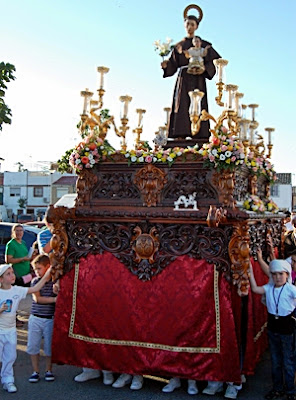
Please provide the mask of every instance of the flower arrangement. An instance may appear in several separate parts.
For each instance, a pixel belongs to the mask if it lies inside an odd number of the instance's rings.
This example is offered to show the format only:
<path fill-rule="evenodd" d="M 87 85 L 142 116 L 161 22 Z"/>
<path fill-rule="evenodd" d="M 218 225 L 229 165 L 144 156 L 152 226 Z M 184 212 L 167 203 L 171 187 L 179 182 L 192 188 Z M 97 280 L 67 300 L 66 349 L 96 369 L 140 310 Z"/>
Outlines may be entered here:
<path fill-rule="evenodd" d="M 174 46 L 172 43 L 172 39 L 168 38 L 167 37 L 166 42 L 161 42 L 160 40 L 156 40 L 153 44 L 154 44 L 155 51 L 159 52 L 158 53 L 163 59 L 164 61 L 164 57 L 170 54 L 170 53 L 174 47 Z"/>
<path fill-rule="evenodd" d="M 95 134 L 86 137 L 86 138 L 76 146 L 76 148 L 69 150 L 58 162 L 60 171 L 65 172 L 69 170 L 69 166 L 78 173 L 85 169 L 90 169 L 100 162 L 108 159 L 112 160 L 120 154 L 124 156 L 128 163 L 128 165 L 140 163 L 164 163 L 170 166 L 173 164 L 178 157 L 183 157 L 185 162 L 187 154 L 199 155 L 198 150 L 198 146 L 183 148 L 176 147 L 167 149 L 159 149 L 154 151 L 149 147 L 148 143 L 144 143 L 142 149 L 122 150 L 115 150 L 105 139 L 104 141 Z"/>
<path fill-rule="evenodd" d="M 247 211 L 251 211 L 259 213 L 262 213 L 266 211 L 266 208 L 264 202 L 256 195 L 251 195 L 249 194 L 245 200 L 243 204 L 243 208 L 247 210 Z"/>
<path fill-rule="evenodd" d="M 246 160 L 246 164 L 251 174 L 254 175 L 260 176 L 263 172 L 263 161 L 264 161 L 263 157 L 259 156 L 255 156 L 254 152 L 249 152 Z"/>
<path fill-rule="evenodd" d="M 275 173 L 274 167 L 268 159 L 264 158 L 263 161 L 263 170 L 262 172 L 270 183 L 273 184 L 274 184 L 277 178 L 276 175 L 276 171 Z"/>
<path fill-rule="evenodd" d="M 114 148 L 106 140 L 104 141 L 100 138 L 95 135 L 90 135 L 83 141 L 79 143 L 69 157 L 69 164 L 76 172 L 80 172 L 84 168 L 93 168 L 95 164 L 96 164 L 103 160 L 108 159 L 106 158 L 115 152 Z"/>
<path fill-rule="evenodd" d="M 242 144 L 236 140 L 228 130 L 222 124 L 213 131 L 208 143 L 205 143 L 199 151 L 203 158 L 205 162 L 205 167 L 215 168 L 219 171 L 226 169 L 234 170 L 237 167 L 245 163 L 244 149 Z"/>
<path fill-rule="evenodd" d="M 279 208 L 275 202 L 270 198 L 268 199 L 266 199 L 265 206 L 266 207 L 266 211 L 274 213 L 277 213 L 279 210 Z"/>
<path fill-rule="evenodd" d="M 160 149 L 156 151 L 147 150 L 143 149 L 139 150 L 119 151 L 122 155 L 123 153 L 126 159 L 127 158 L 129 166 L 133 163 L 167 163 L 170 167 L 177 158 L 182 156 L 186 159 L 186 154 L 194 154 L 198 155 L 197 145 L 193 147 L 181 148 L 178 147 L 165 149 Z"/>

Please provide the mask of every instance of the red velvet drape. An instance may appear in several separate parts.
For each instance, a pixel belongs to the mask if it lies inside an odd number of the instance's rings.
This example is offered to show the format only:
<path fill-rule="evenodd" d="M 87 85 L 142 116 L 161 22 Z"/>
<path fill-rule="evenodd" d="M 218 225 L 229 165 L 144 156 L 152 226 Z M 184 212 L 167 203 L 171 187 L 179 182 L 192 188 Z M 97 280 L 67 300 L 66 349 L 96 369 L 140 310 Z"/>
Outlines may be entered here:
<path fill-rule="evenodd" d="M 53 341 L 53 361 L 86 367 L 138 374 L 150 374 L 168 376 L 176 376 L 201 380 L 240 381 L 240 372 L 239 347 L 236 333 L 233 306 L 232 288 L 225 278 L 215 272 L 215 267 L 203 260 L 198 260 L 185 256 L 179 257 L 150 281 L 144 282 L 138 279 L 112 254 L 106 252 L 101 255 L 90 255 L 61 279 L 61 288 L 56 307 Z"/>

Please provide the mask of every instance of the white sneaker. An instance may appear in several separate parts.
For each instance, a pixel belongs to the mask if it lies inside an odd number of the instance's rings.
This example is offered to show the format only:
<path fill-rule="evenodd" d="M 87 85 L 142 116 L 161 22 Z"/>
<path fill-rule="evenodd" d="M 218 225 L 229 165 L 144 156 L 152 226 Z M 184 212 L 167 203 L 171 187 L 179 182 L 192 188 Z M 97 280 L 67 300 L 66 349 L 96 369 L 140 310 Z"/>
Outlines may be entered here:
<path fill-rule="evenodd" d="M 166 393 L 170 393 L 174 391 L 176 388 L 180 388 L 181 386 L 180 378 L 171 378 L 168 384 L 162 388 L 162 391 Z"/>
<path fill-rule="evenodd" d="M 102 372 L 103 374 L 103 383 L 106 385 L 112 385 L 114 381 L 113 373 L 112 372 L 103 370 Z"/>
<path fill-rule="evenodd" d="M 132 390 L 138 390 L 142 389 L 143 383 L 143 376 L 139 375 L 134 375 L 136 376 L 133 376 L 132 382 L 130 388 Z"/>
<path fill-rule="evenodd" d="M 121 374 L 118 378 L 112 385 L 113 388 L 121 388 L 128 384 L 130 384 L 132 381 L 132 376 L 124 373 L 125 374 Z"/>
<path fill-rule="evenodd" d="M 188 380 L 188 388 L 187 393 L 191 395 L 199 394 L 198 393 L 198 389 L 196 383 L 196 381 L 194 380 Z"/>
<path fill-rule="evenodd" d="M 236 399 L 237 398 L 238 390 L 234 385 L 228 385 L 224 396 L 226 398 L 232 399 Z"/>
<path fill-rule="evenodd" d="M 10 393 L 13 393 L 17 392 L 17 389 L 14 383 L 12 382 L 8 382 L 10 383 L 4 383 L 3 385 L 3 389 Z"/>
<path fill-rule="evenodd" d="M 204 394 L 210 395 L 214 395 L 223 391 L 223 382 L 215 381 L 208 381 L 208 385 L 207 386 L 202 392 Z"/>
<path fill-rule="evenodd" d="M 96 379 L 100 377 L 100 371 L 98 370 L 91 369 L 87 368 L 83 368 L 83 372 L 76 376 L 75 375 L 74 381 L 79 382 L 84 382 L 89 380 Z"/>

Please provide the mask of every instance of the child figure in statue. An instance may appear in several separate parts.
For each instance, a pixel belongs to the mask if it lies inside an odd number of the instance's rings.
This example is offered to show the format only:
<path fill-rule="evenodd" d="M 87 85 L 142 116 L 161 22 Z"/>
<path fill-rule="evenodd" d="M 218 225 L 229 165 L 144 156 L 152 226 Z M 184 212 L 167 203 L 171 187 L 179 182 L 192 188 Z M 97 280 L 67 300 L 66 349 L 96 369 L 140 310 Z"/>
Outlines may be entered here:
<path fill-rule="evenodd" d="M 201 47 L 202 44 L 201 39 L 199 36 L 194 36 L 192 40 L 193 47 L 191 47 L 187 50 L 183 50 L 181 45 L 180 44 L 177 46 L 177 50 L 179 54 L 180 54 L 184 53 L 186 58 L 189 58 L 189 62 L 187 72 L 189 74 L 198 75 L 202 74 L 205 70 L 204 61 L 204 57 L 206 57 L 208 50 L 211 46 L 212 45 L 208 45 L 205 47 Z"/>

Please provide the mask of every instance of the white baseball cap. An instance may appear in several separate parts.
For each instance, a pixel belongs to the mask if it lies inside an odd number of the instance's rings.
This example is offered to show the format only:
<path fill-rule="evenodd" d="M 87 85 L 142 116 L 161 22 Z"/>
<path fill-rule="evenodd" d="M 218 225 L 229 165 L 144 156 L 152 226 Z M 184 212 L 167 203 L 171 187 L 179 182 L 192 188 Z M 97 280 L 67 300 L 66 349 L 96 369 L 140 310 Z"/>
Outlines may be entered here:
<path fill-rule="evenodd" d="M 0 264 L 0 277 L 5 273 L 8 268 L 12 267 L 11 264 Z"/>

